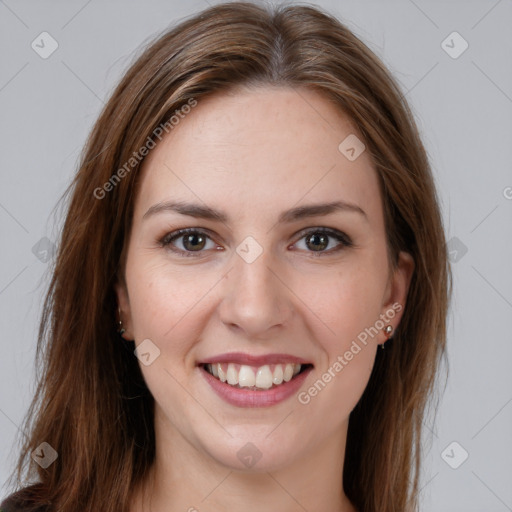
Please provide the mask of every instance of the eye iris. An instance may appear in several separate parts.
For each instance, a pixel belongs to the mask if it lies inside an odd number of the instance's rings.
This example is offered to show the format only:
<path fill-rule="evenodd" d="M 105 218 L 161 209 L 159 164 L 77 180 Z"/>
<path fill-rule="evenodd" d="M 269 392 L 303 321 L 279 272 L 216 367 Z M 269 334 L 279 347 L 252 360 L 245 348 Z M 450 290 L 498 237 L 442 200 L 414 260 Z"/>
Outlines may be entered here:
<path fill-rule="evenodd" d="M 324 234 L 320 233 L 315 233 L 306 238 L 306 242 L 309 248 L 311 248 L 315 251 L 321 250 L 326 248 L 328 245 L 328 236 Z M 311 243 L 316 244 L 320 244 L 311 246 Z"/>
<path fill-rule="evenodd" d="M 184 247 L 188 250 L 195 251 L 200 250 L 204 248 L 205 242 L 205 237 L 200 234 L 196 233 L 192 233 L 184 236 L 183 239 L 183 243 Z"/>

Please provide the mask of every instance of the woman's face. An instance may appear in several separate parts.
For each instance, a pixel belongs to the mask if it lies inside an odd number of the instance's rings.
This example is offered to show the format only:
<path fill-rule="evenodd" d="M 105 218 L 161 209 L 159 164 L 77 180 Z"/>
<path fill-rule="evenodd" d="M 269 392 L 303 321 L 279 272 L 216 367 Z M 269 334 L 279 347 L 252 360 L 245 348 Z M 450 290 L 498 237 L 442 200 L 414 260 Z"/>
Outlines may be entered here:
<path fill-rule="evenodd" d="M 342 450 L 350 413 L 360 398 L 371 374 L 378 345 L 387 339 L 382 326 L 399 324 L 413 265 L 409 256 L 401 253 L 397 270 L 389 273 L 383 212 L 377 177 L 369 155 L 354 137 L 362 138 L 356 128 L 323 97 L 309 90 L 270 87 L 219 94 L 199 101 L 196 107 L 151 151 L 145 161 L 126 255 L 125 282 L 116 285 L 126 339 L 134 339 L 139 348 L 140 367 L 155 401 L 155 427 L 158 441 L 167 440 L 176 450 L 233 468 L 278 469 L 334 448 Z"/>

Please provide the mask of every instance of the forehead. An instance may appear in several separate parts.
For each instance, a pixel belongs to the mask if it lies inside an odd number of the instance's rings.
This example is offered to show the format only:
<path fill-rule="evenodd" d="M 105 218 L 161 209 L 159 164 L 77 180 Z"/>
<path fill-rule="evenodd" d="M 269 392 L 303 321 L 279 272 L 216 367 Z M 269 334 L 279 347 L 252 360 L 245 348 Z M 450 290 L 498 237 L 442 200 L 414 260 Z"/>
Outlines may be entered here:
<path fill-rule="evenodd" d="M 219 93 L 198 101 L 198 103 L 146 157 L 142 170 L 142 177 L 136 201 L 136 215 L 142 215 L 155 202 L 171 199 L 198 201 L 225 210 L 232 206 L 239 218 L 257 213 L 279 211 L 303 202 L 347 200 L 366 206 L 367 213 L 379 215 L 381 205 L 377 176 L 367 150 L 351 162 L 339 149 L 339 144 L 349 136 L 362 137 L 353 122 L 330 101 L 313 90 L 278 87 L 261 87 L 253 90 L 239 89 L 226 93 Z"/>

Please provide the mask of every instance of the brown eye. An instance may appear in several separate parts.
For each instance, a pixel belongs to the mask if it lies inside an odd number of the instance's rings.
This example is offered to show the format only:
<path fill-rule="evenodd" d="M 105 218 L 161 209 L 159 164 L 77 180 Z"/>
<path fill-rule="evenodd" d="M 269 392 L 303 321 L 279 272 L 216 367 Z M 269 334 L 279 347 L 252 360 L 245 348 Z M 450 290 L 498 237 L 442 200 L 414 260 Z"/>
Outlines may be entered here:
<path fill-rule="evenodd" d="M 323 233 L 314 233 L 306 237 L 306 245 L 314 251 L 322 251 L 328 246 L 329 242 L 329 237 Z"/>
<path fill-rule="evenodd" d="M 352 247 L 353 244 L 349 236 L 338 230 L 327 228 L 314 228 L 301 233 L 303 235 L 295 245 L 299 249 L 304 250 L 316 256 L 327 255 L 338 251 L 344 248 Z M 304 247 L 299 247 L 303 241 Z"/>
<path fill-rule="evenodd" d="M 160 240 L 160 244 L 162 247 L 166 247 L 182 256 L 199 256 L 207 250 L 215 248 L 216 246 L 211 237 L 204 232 L 198 229 L 186 228 L 167 234 L 164 238 Z"/>
<path fill-rule="evenodd" d="M 182 243 L 185 249 L 192 251 L 197 251 L 203 249 L 206 243 L 206 237 L 199 233 L 195 233 L 191 234 L 183 235 L 183 239 Z"/>

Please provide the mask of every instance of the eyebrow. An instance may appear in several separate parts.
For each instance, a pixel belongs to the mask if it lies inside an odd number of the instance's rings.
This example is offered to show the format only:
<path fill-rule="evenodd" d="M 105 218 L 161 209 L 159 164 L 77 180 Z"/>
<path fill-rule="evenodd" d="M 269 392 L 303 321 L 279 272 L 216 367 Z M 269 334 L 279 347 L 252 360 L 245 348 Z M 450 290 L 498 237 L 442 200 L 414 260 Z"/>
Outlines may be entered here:
<path fill-rule="evenodd" d="M 224 212 L 207 206 L 179 201 L 162 201 L 150 207 L 143 216 L 143 220 L 162 212 L 175 212 L 180 214 L 197 218 L 213 220 L 225 223 L 229 222 L 229 216 Z M 335 201 L 335 202 L 307 205 L 293 208 L 281 213 L 278 220 L 279 223 L 291 223 L 305 218 L 328 215 L 338 211 L 353 212 L 360 214 L 368 222 L 368 218 L 366 212 L 357 205 L 343 201 Z"/>

